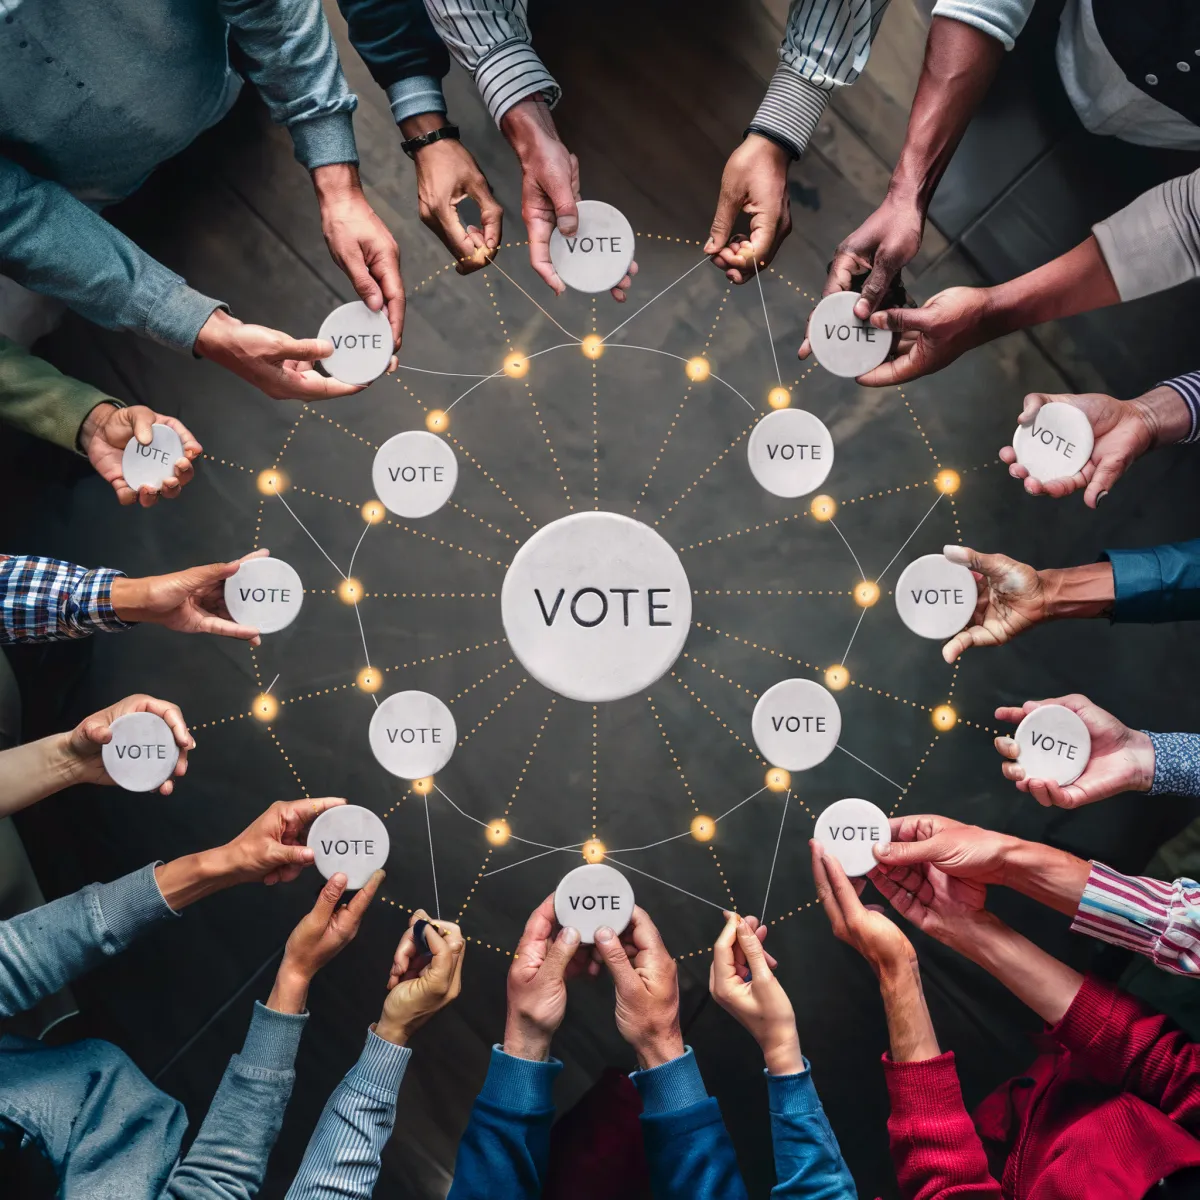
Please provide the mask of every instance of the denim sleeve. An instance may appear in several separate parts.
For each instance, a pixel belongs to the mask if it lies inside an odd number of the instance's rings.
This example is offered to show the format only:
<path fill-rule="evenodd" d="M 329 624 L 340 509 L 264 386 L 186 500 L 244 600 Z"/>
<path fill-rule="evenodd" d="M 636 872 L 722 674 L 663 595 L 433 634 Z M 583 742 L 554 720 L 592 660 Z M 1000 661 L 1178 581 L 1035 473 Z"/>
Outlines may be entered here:
<path fill-rule="evenodd" d="M 1200 539 L 1187 542 L 1162 545 L 1135 550 L 1108 550 L 1102 555 L 1112 564 L 1114 583 L 1114 603 L 1112 619 L 1121 622 L 1154 623 L 1200 619 Z"/>
<path fill-rule="evenodd" d="M 333 38 L 319 0 L 218 0 L 218 9 L 248 61 L 245 72 L 262 94 L 273 121 L 287 126 L 293 140 L 296 157 L 309 170 L 329 164 L 358 161 L 351 115 L 358 101 L 346 84 Z"/>
<path fill-rule="evenodd" d="M 249 1200 L 258 1193 L 264 1179 L 268 1158 L 277 1138 L 295 1080 L 294 1062 L 308 1014 L 282 1014 L 256 1002 L 251 1023 L 241 1052 L 232 1057 L 194 1142 L 171 1176 L 163 1195 L 170 1200 Z"/>
<path fill-rule="evenodd" d="M 164 267 L 57 183 L 36 177 L 6 157 L 0 156 L 0 270 L 22 286 L 62 301 L 89 321 L 104 327 L 141 334 L 179 351 L 190 353 L 201 327 L 221 303 L 190 288 L 184 279 Z"/>
<path fill-rule="evenodd" d="M 13 1016 L 30 1008 L 100 962 L 123 951 L 139 935 L 157 922 L 177 916 L 159 892 L 153 864 L 108 884 L 96 884 L 0 923 L 0 1018 Z"/>
<path fill-rule="evenodd" d="M 777 1184 L 770 1194 L 773 1199 L 800 1198 L 807 1200 L 857 1200 L 857 1190 L 813 1085 L 809 1063 L 805 1058 L 803 1073 L 785 1076 L 768 1076 L 768 1091 Z"/>

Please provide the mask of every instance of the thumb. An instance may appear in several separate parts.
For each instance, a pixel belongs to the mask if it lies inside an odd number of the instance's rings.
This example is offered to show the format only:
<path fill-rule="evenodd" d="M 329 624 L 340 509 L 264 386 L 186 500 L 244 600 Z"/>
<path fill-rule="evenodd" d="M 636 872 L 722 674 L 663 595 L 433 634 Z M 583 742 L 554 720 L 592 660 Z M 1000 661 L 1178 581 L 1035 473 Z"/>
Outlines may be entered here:
<path fill-rule="evenodd" d="M 620 940 L 612 929 L 606 926 L 598 929 L 595 935 L 595 944 L 608 967 L 618 991 L 627 990 L 632 982 L 636 981 L 636 973 Z"/>
<path fill-rule="evenodd" d="M 737 927 L 737 940 L 745 956 L 754 980 L 763 980 L 772 978 L 772 973 L 766 961 L 762 945 L 754 931 L 743 921 Z"/>
<path fill-rule="evenodd" d="M 281 341 L 275 357 L 282 359 L 293 359 L 303 361 L 314 361 L 328 357 L 333 353 L 334 347 L 330 341 L 318 338 L 296 339 L 284 337 Z"/>
<path fill-rule="evenodd" d="M 332 918 L 340 899 L 346 888 L 348 880 L 345 874 L 338 872 L 329 878 L 319 894 L 313 909 L 313 915 L 317 917 L 323 925 L 328 925 Z"/>
<path fill-rule="evenodd" d="M 580 943 L 580 932 L 573 927 L 567 926 L 560 930 L 559 934 L 546 952 L 541 971 L 558 980 L 562 979 Z"/>
<path fill-rule="evenodd" d="M 876 254 L 871 271 L 861 290 L 861 297 L 854 305 L 854 315 L 860 319 L 865 320 L 873 313 L 886 295 L 896 271 L 893 261 L 881 252 Z"/>
<path fill-rule="evenodd" d="M 275 842 L 272 845 L 272 855 L 275 859 L 278 866 L 298 865 L 303 866 L 311 864 L 315 858 L 314 851 L 306 845 L 286 844 Z"/>
<path fill-rule="evenodd" d="M 704 249 L 706 254 L 714 254 L 727 245 L 738 211 L 738 203 L 732 195 L 723 191 L 719 195 L 716 211 L 711 225 L 709 239 Z"/>
<path fill-rule="evenodd" d="M 937 314 L 930 309 L 915 309 L 893 308 L 874 313 L 871 318 L 871 323 L 875 328 L 890 330 L 894 332 L 924 332 L 936 326 Z"/>
<path fill-rule="evenodd" d="M 1030 393 L 1025 396 L 1023 410 L 1018 419 L 1019 426 L 1030 426 L 1039 410 L 1046 404 L 1050 402 L 1051 397 L 1043 393 Z"/>
<path fill-rule="evenodd" d="M 950 561 L 959 565 L 963 565 L 980 574 L 990 577 L 998 569 L 995 560 L 997 556 L 989 554 L 982 554 L 969 547 L 953 544 L 948 544 L 943 547 L 943 555 Z"/>
<path fill-rule="evenodd" d="M 875 856 L 880 863 L 888 867 L 900 867 L 919 863 L 934 862 L 942 857 L 943 845 L 939 834 L 931 838 L 909 842 L 900 842 L 892 841 L 883 846 L 878 845 L 874 847 Z"/>
<path fill-rule="evenodd" d="M 431 922 L 426 928 L 426 942 L 433 957 L 424 974 L 429 983 L 440 994 L 446 992 L 451 984 L 454 968 L 454 955 L 447 941 L 438 931 Z"/>
<path fill-rule="evenodd" d="M 148 409 L 138 406 L 132 411 L 134 436 L 141 445 L 149 445 L 153 438 L 153 415 Z"/>
<path fill-rule="evenodd" d="M 564 236 L 574 236 L 578 229 L 578 213 L 576 201 L 569 179 L 555 172 L 545 179 L 543 186 L 556 214 L 558 232 Z"/>
<path fill-rule="evenodd" d="M 1102 459 L 1086 489 L 1084 497 L 1085 503 L 1089 508 L 1095 509 L 1102 498 L 1106 495 L 1122 476 L 1127 464 L 1124 459 L 1114 456 L 1109 456 Z"/>

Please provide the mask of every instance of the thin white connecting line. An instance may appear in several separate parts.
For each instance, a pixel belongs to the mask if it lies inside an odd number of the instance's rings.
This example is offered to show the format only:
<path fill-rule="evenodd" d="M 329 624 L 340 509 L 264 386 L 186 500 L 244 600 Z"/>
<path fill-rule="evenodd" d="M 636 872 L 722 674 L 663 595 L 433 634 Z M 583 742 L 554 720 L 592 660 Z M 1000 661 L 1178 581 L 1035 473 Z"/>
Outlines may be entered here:
<path fill-rule="evenodd" d="M 372 523 L 369 521 L 364 521 L 364 529 L 358 541 L 352 554 L 347 572 L 347 576 L 352 576 L 354 567 L 354 563 L 359 549 Z"/>
<path fill-rule="evenodd" d="M 425 811 L 430 852 L 432 878 L 435 903 L 435 918 L 440 922 L 440 903 L 438 892 L 431 826 L 429 807 L 428 792 L 424 795 L 425 805 Z"/>
<path fill-rule="evenodd" d="M 937 498 L 899 549 L 880 574 L 876 582 L 882 579 L 888 570 L 893 565 L 924 523 L 944 497 L 945 493 L 939 493 Z"/>
<path fill-rule="evenodd" d="M 659 298 L 706 262 L 710 261 L 709 256 L 705 255 L 700 261 L 686 271 L 679 277 L 646 302 L 620 324 L 602 338 L 602 342 L 606 343 L 621 329 L 627 325 Z"/>
<path fill-rule="evenodd" d="M 709 906 L 717 909 L 722 912 L 728 911 L 728 905 L 718 904 L 699 896 L 668 881 L 631 865 L 613 859 L 610 853 L 605 860 L 625 869 L 633 871 Z"/>
<path fill-rule="evenodd" d="M 468 813 L 459 806 L 434 782 L 433 788 L 461 815 L 471 820 L 482 827 L 487 828 L 489 822 L 480 819 Z M 552 846 L 548 844 L 519 837 L 514 834 L 510 834 L 511 840 L 552 852 L 567 848 Z M 579 842 L 580 847 L 584 844 Z"/>
<path fill-rule="evenodd" d="M 528 299 L 544 315 L 567 336 L 574 339 L 577 344 L 581 342 L 580 338 L 560 324 L 557 319 L 544 308 L 514 279 L 493 259 L 489 264 L 489 267 L 494 267 Z"/>
<path fill-rule="evenodd" d="M 420 368 L 407 363 L 398 363 L 396 371 L 412 371 L 432 375 L 452 377 L 465 377 L 481 379 L 493 377 L 476 373 L 452 372 Z"/>
<path fill-rule="evenodd" d="M 902 785 L 891 779 L 863 760 L 839 744 L 835 747 L 840 750 L 878 776 L 894 786 L 902 793 L 906 793 L 908 789 Z"/>
<path fill-rule="evenodd" d="M 834 528 L 838 535 L 846 546 L 851 555 L 860 574 L 860 578 L 866 579 L 865 574 L 856 554 L 848 541 L 835 522 L 831 517 L 829 524 Z"/>
<path fill-rule="evenodd" d="M 845 665 L 851 648 L 866 614 L 866 607 L 860 611 L 860 615 L 841 659 L 841 663 Z"/>
<path fill-rule="evenodd" d="M 539 853 L 481 874 L 481 878 L 497 874 L 517 866 L 543 858 L 551 854 L 563 852 L 578 852 L 585 843 L 579 843 L 568 847 L 557 847 L 546 850 Z"/>
<path fill-rule="evenodd" d="M 272 681 L 265 691 L 263 695 L 269 695 L 275 684 L 278 680 L 280 676 L 280 673 L 277 674 Z"/>
<path fill-rule="evenodd" d="M 766 330 L 772 353 L 779 386 L 782 387 L 782 377 L 772 335 L 761 278 L 761 272 L 756 262 L 755 275 L 763 311 Z"/>
<path fill-rule="evenodd" d="M 445 410 L 448 414 L 456 404 L 488 380 L 494 379 L 504 374 L 503 368 L 489 375 L 479 378 L 477 382 L 454 400 Z M 582 343 L 576 342 L 558 344 L 533 353 L 524 357 L 530 360 L 550 352 L 571 346 L 577 346 Z"/>
<path fill-rule="evenodd" d="M 765 916 L 782 837 L 783 829 L 790 801 L 790 788 L 786 794 L 780 821 L 776 845 L 769 874 L 766 891 L 759 918 L 761 924 L 765 924 Z"/>
<path fill-rule="evenodd" d="M 656 348 L 620 343 L 605 346 L 606 349 L 625 349 L 638 350 L 653 353 L 672 358 L 686 364 L 690 359 Z M 757 412 L 754 406 L 742 393 L 726 380 L 710 371 L 709 378 L 721 383 L 741 399 L 752 411 Z"/>
<path fill-rule="evenodd" d="M 691 830 L 641 846 L 629 847 L 622 847 L 613 850 L 609 853 L 627 853 L 645 850 L 691 835 Z M 765 785 L 754 793 L 748 796 L 714 819 L 712 824 L 716 825 L 745 804 L 754 799 L 767 789 Z"/>
<path fill-rule="evenodd" d="M 302 529 L 342 579 L 347 577 L 329 555 L 292 509 L 279 491 L 273 492 Z"/>

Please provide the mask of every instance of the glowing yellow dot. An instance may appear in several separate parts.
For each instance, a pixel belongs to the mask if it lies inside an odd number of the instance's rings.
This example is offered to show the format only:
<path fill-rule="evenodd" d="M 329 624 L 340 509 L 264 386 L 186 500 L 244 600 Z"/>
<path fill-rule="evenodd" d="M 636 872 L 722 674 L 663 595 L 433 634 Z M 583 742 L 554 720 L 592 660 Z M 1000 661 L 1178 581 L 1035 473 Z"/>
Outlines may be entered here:
<path fill-rule="evenodd" d="M 581 347 L 582 353 L 588 358 L 594 360 L 599 358 L 603 354 L 604 346 L 603 339 L 598 335 L 593 334 L 587 336 L 582 340 Z"/>
<path fill-rule="evenodd" d="M 944 494 L 953 494 L 958 490 L 961 484 L 961 478 L 956 471 L 949 469 L 944 469 L 937 474 L 934 482 L 938 491 Z"/>
<path fill-rule="evenodd" d="M 450 421 L 448 413 L 442 410 L 431 410 L 426 417 L 426 425 L 428 430 L 435 433 L 439 433 L 443 432 L 448 428 Z"/>
<path fill-rule="evenodd" d="M 382 503 L 377 500 L 372 500 L 364 503 L 361 510 L 361 514 L 364 520 L 369 524 L 376 524 L 380 522 L 384 519 L 386 510 Z"/>
<path fill-rule="evenodd" d="M 699 815 L 694 818 L 690 825 L 690 832 L 694 839 L 701 842 L 708 842 L 715 836 L 715 822 L 708 816 Z"/>
<path fill-rule="evenodd" d="M 434 776 L 428 776 L 411 781 L 411 790 L 418 795 L 427 795 L 431 793 L 434 787 Z"/>
<path fill-rule="evenodd" d="M 701 356 L 696 356 L 686 361 L 685 372 L 690 380 L 694 382 L 703 382 L 708 378 L 711 372 L 711 367 L 707 359 Z"/>
<path fill-rule="evenodd" d="M 522 378 L 529 372 L 529 358 L 518 352 L 512 352 L 504 360 L 502 368 L 504 374 L 511 378 L 517 379 Z"/>
<path fill-rule="evenodd" d="M 606 854 L 606 848 L 602 842 L 597 839 L 590 839 L 582 846 L 582 855 L 587 862 L 592 864 L 601 862 L 604 858 Z"/>
<path fill-rule="evenodd" d="M 260 472 L 257 478 L 257 486 L 260 493 L 267 495 L 278 494 L 288 489 L 289 481 L 285 473 L 280 470 L 272 468 Z"/>
<path fill-rule="evenodd" d="M 279 705 L 277 699 L 266 692 L 255 697 L 252 705 L 251 712 L 256 718 L 265 723 L 272 721 L 278 713 Z"/>
<path fill-rule="evenodd" d="M 789 772 L 782 768 L 775 767 L 768 770 L 765 777 L 765 787 L 772 792 L 785 792 L 792 786 Z"/>
<path fill-rule="evenodd" d="M 946 731 L 954 727 L 958 720 L 957 713 L 948 703 L 936 707 L 932 712 L 931 717 L 934 727 L 940 731 Z"/>
<path fill-rule="evenodd" d="M 383 671 L 372 667 L 368 666 L 357 672 L 356 681 L 358 688 L 367 693 L 373 693 L 379 690 L 383 682 Z"/>
<path fill-rule="evenodd" d="M 505 819 L 496 819 L 488 824 L 486 831 L 486 839 L 492 846 L 501 846 L 507 843 L 511 834 L 510 826 Z"/>
<path fill-rule="evenodd" d="M 843 690 L 850 681 L 850 674 L 847 668 L 841 664 L 835 664 L 826 670 L 824 678 L 827 687 L 833 690 Z"/>
<path fill-rule="evenodd" d="M 363 594 L 363 588 L 361 582 L 353 577 L 346 577 L 338 586 L 338 596 L 345 604 L 356 604 L 361 598 Z"/>
<path fill-rule="evenodd" d="M 877 584 L 871 581 L 863 580 L 854 587 L 854 600 L 860 606 L 866 608 L 873 606 L 879 598 L 880 590 Z"/>
<path fill-rule="evenodd" d="M 830 521 L 836 513 L 837 509 L 836 501 L 832 497 L 823 494 L 815 497 L 811 503 L 810 510 L 813 517 L 819 521 Z"/>
<path fill-rule="evenodd" d="M 771 408 L 776 409 L 780 409 L 787 408 L 790 404 L 791 399 L 789 389 L 779 386 L 771 389 L 768 395 L 768 403 Z"/>

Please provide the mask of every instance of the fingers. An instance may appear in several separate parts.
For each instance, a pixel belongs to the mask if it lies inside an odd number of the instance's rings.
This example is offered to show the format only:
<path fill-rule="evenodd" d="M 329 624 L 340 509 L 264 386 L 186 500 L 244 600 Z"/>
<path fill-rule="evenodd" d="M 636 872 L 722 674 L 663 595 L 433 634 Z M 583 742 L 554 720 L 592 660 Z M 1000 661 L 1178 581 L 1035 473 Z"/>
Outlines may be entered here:
<path fill-rule="evenodd" d="M 861 320 L 865 320 L 874 313 L 886 295 L 901 264 L 881 251 L 877 251 L 871 271 L 861 290 L 861 296 L 854 306 L 854 315 Z"/>
<path fill-rule="evenodd" d="M 311 362 L 329 357 L 334 351 L 333 343 L 329 340 L 317 338 L 303 339 L 296 339 L 280 334 L 279 347 L 273 357 L 281 361 L 287 359 Z"/>
<path fill-rule="evenodd" d="M 387 235 L 380 244 L 372 248 L 368 264 L 368 268 L 377 282 L 383 305 L 387 311 L 393 337 L 393 347 L 401 346 L 405 311 L 405 295 L 400 268 L 399 251 L 394 239 Z"/>
<path fill-rule="evenodd" d="M 184 454 L 190 461 L 198 458 L 202 453 L 202 446 L 188 428 L 178 419 L 160 414 L 155 414 L 154 421 L 169 426 L 179 435 L 182 445 Z"/>
<path fill-rule="evenodd" d="M 726 978 L 738 974 L 734 951 L 734 945 L 737 940 L 738 918 L 737 914 L 727 912 L 725 925 L 714 943 L 713 952 L 713 970 L 710 976 L 710 991 L 713 990 L 713 980 Z"/>
<path fill-rule="evenodd" d="M 456 960 L 460 960 L 463 940 L 456 926 L 447 926 L 445 937 L 432 923 L 426 927 L 426 940 L 432 955 L 432 960 L 423 973 L 437 992 L 443 996 L 452 990 L 456 971 Z"/>
<path fill-rule="evenodd" d="M 937 834 L 932 837 L 915 841 L 892 841 L 885 845 L 875 845 L 874 850 L 876 859 L 890 869 L 895 867 L 908 866 L 917 863 L 937 861 L 943 854 L 943 835 Z"/>
<path fill-rule="evenodd" d="M 240 624 L 213 614 L 205 614 L 198 619 L 197 631 L 204 633 L 248 641 L 257 646 L 261 640 L 259 632 L 257 628 Z"/>
<path fill-rule="evenodd" d="M 710 228 L 710 234 L 703 253 L 714 256 L 729 243 L 732 230 L 740 209 L 740 199 L 734 192 L 723 188 L 718 197 L 717 206 Z"/>
<path fill-rule="evenodd" d="M 245 562 L 255 559 L 269 556 L 270 552 L 269 549 L 264 547 L 249 553 L 235 560 L 229 565 L 234 567 L 235 569 Z"/>
<path fill-rule="evenodd" d="M 347 906 L 347 910 L 353 922 L 353 926 L 356 931 L 366 910 L 374 898 L 386 876 L 385 870 L 379 869 L 373 873 L 364 886 L 360 889 Z"/>
<path fill-rule="evenodd" d="M 348 384 L 288 360 L 283 363 L 280 370 L 280 385 L 269 392 L 274 398 L 313 401 L 348 397 L 362 392 L 366 385 Z"/>
<path fill-rule="evenodd" d="M 563 928 L 548 949 L 541 970 L 543 972 L 549 972 L 552 978 L 562 979 L 580 944 L 580 935 L 578 929 L 568 926 Z"/>
<path fill-rule="evenodd" d="M 155 416 L 149 408 L 140 405 L 130 408 L 129 413 L 132 420 L 133 435 L 141 445 L 149 445 L 153 438 L 153 425 L 155 421 Z"/>
<path fill-rule="evenodd" d="M 826 913 L 835 936 L 841 940 L 847 940 L 848 934 L 845 917 L 832 886 L 826 866 L 826 860 L 821 847 L 815 840 L 810 839 L 810 849 L 812 857 L 812 868 L 818 899 Z"/>
<path fill-rule="evenodd" d="M 1019 746 L 1013 738 L 1006 736 L 999 736 L 994 739 L 994 747 L 1002 757 L 1015 763 L 1019 755 Z"/>
<path fill-rule="evenodd" d="M 351 238 L 341 248 L 340 265 L 360 298 L 372 311 L 378 311 L 384 307 L 385 303 L 383 292 L 373 275 L 364 253 L 364 247 L 358 240 Z"/>
<path fill-rule="evenodd" d="M 338 903 L 347 886 L 347 876 L 339 871 L 329 878 L 319 894 L 312 911 L 314 916 L 318 918 L 322 925 L 328 925 L 332 919 Z"/>
<path fill-rule="evenodd" d="M 613 978 L 615 987 L 620 991 L 637 985 L 637 973 L 623 945 L 612 929 L 606 926 L 598 929 L 595 935 L 595 944 Z"/>
<path fill-rule="evenodd" d="M 1024 396 L 1023 410 L 1018 419 L 1019 425 L 1026 426 L 1032 424 L 1037 412 L 1054 398 L 1044 393 L 1031 393 Z"/>
<path fill-rule="evenodd" d="M 822 292 L 823 297 L 839 292 L 851 290 L 854 276 L 860 274 L 865 262 L 854 253 L 839 247 L 831 263 L 829 273 Z"/>
<path fill-rule="evenodd" d="M 468 186 L 467 192 L 476 202 L 480 211 L 483 240 L 489 251 L 496 251 L 501 245 L 503 234 L 503 209 L 492 193 L 485 178 L 481 175 Z"/>
<path fill-rule="evenodd" d="M 1084 501 L 1089 508 L 1095 509 L 1101 501 L 1122 476 L 1128 464 L 1125 459 L 1114 456 L 1102 458 L 1085 490 Z"/>
<path fill-rule="evenodd" d="M 632 260 L 627 274 L 623 277 L 616 287 L 610 289 L 610 293 L 615 300 L 622 303 L 626 300 L 628 291 L 631 287 L 633 279 L 638 274 L 638 264 Z"/>
<path fill-rule="evenodd" d="M 862 908 L 860 897 L 861 886 L 857 888 L 848 878 L 840 862 L 835 856 L 823 853 L 824 863 L 829 884 L 840 908 L 847 921 L 851 920 Z"/>
<path fill-rule="evenodd" d="M 746 958 L 753 980 L 771 979 L 772 974 L 767 962 L 761 943 L 755 933 L 744 921 L 736 926 L 736 934 L 737 940 Z"/>

